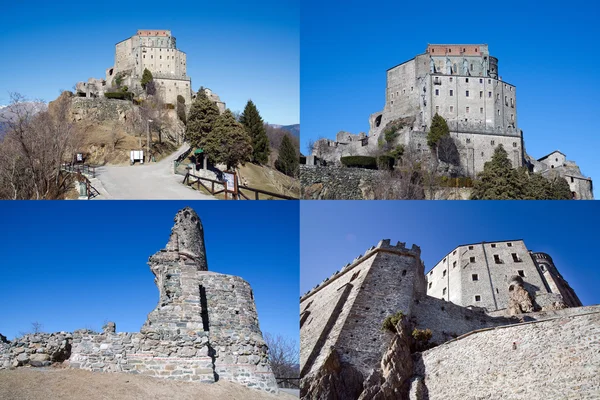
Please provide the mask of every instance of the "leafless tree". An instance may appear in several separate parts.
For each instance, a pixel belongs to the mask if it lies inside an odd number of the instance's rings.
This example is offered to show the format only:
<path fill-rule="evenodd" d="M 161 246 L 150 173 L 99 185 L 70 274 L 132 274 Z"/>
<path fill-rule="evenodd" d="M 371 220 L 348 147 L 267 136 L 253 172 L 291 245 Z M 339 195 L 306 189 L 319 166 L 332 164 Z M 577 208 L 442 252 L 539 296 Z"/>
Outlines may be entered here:
<path fill-rule="evenodd" d="M 299 378 L 299 346 L 297 342 L 290 338 L 285 337 L 279 334 L 275 336 L 269 333 L 265 333 L 264 338 L 269 350 L 269 360 L 274 374 L 280 384 L 280 387 L 288 387 L 292 386 L 296 383 L 295 378 Z M 292 380 L 287 381 L 288 385 L 286 385 L 281 378 L 292 378 Z"/>
<path fill-rule="evenodd" d="M 60 198 L 68 190 L 66 175 L 61 173 L 61 164 L 67 160 L 74 144 L 75 128 L 69 117 L 70 101 L 70 93 L 66 92 L 53 102 L 46 111 L 39 111 L 43 106 L 38 102 L 27 102 L 22 95 L 14 93 L 10 94 L 11 102 L 7 109 L 3 121 L 7 128 L 7 133 L 0 146 L 0 151 L 3 155 L 0 159 L 0 197 L 16 199 L 47 199 Z"/>
<path fill-rule="evenodd" d="M 428 171 L 424 168 L 418 153 L 409 151 L 404 154 L 392 171 L 386 172 L 382 172 L 372 183 L 370 188 L 371 194 L 374 199 L 387 200 L 397 199 L 412 200 L 425 199 L 425 192 L 428 176 Z"/>

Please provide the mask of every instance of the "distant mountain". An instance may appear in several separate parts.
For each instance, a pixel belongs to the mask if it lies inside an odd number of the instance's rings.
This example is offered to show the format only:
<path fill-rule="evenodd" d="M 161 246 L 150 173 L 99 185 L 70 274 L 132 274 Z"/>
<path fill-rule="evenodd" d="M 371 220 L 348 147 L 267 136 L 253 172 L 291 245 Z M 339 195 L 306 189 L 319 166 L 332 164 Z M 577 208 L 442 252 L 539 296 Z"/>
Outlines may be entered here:
<path fill-rule="evenodd" d="M 278 129 L 282 129 L 287 131 L 291 133 L 296 137 L 300 138 L 300 124 L 287 125 L 283 125 L 269 124 L 271 126 Z"/>
<path fill-rule="evenodd" d="M 0 139 L 4 137 L 8 128 L 7 121 L 10 121 L 15 115 L 15 110 L 14 106 L 0 106 Z M 37 102 L 24 102 L 19 104 L 22 110 L 26 110 L 32 112 L 31 116 L 39 112 L 47 109 L 47 105 L 45 103 Z"/>

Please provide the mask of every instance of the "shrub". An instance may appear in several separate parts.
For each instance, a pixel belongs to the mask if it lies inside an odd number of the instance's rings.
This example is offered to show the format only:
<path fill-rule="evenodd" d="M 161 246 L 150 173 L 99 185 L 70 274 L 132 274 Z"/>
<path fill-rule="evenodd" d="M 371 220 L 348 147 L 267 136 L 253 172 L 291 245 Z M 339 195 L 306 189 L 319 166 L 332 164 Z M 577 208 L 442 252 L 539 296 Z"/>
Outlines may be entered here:
<path fill-rule="evenodd" d="M 404 314 L 400 311 L 395 314 L 389 316 L 384 319 L 381 330 L 387 330 L 393 333 L 397 333 L 396 326 L 403 318 Z"/>
<path fill-rule="evenodd" d="M 395 158 L 389 155 L 382 155 L 378 157 L 377 158 L 377 165 L 379 169 L 392 170 L 394 166 L 395 162 Z"/>
<path fill-rule="evenodd" d="M 373 169 L 377 169 L 377 160 L 375 157 L 365 156 L 348 156 L 346 157 L 341 157 L 340 161 L 343 165 L 347 167 L 362 168 Z"/>
<path fill-rule="evenodd" d="M 132 92 L 105 92 L 104 94 L 105 98 L 111 99 L 128 100 L 132 100 L 134 95 Z"/>
<path fill-rule="evenodd" d="M 432 338 L 432 331 L 429 329 L 419 329 L 415 328 L 412 333 L 412 336 L 414 340 L 412 351 L 424 351 L 436 346 L 436 343 L 430 343 L 430 339 Z"/>

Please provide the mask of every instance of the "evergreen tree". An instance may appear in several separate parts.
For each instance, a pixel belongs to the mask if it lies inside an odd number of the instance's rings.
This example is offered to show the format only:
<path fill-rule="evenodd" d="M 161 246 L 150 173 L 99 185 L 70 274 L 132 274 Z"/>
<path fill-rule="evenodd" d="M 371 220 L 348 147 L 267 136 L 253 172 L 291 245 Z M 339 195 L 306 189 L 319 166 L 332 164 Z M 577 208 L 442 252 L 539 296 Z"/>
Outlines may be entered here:
<path fill-rule="evenodd" d="M 565 178 L 558 176 L 551 182 L 551 191 L 553 199 L 562 200 L 569 200 L 573 199 L 573 195 L 570 188 L 569 184 Z"/>
<path fill-rule="evenodd" d="M 243 112 L 240 116 L 240 121 L 243 125 L 251 139 L 253 149 L 252 162 L 260 164 L 267 164 L 270 150 L 269 146 L 269 142 L 263 120 L 262 119 L 254 103 L 250 99 L 247 103 Z"/>
<path fill-rule="evenodd" d="M 283 138 L 280 146 L 278 159 L 276 160 L 275 165 L 276 169 L 289 176 L 293 177 L 297 176 L 299 167 L 299 156 L 297 150 L 290 139 L 286 133 Z"/>
<path fill-rule="evenodd" d="M 236 119 L 228 108 L 223 114 L 218 117 L 214 123 L 212 131 L 202 137 L 200 141 L 200 145 L 203 149 L 207 157 L 215 163 L 222 163 L 226 165 L 227 169 L 235 168 L 239 163 L 243 165 L 246 161 L 250 161 L 252 156 L 252 151 L 251 140 L 244 128 Z"/>
<path fill-rule="evenodd" d="M 430 148 L 435 148 L 440 140 L 445 136 L 449 135 L 449 128 L 444 118 L 440 116 L 436 113 L 432 120 L 431 126 L 429 131 L 427 135 L 427 143 Z"/>
<path fill-rule="evenodd" d="M 484 164 L 484 171 L 480 173 L 474 184 L 471 199 L 500 199 L 504 200 L 509 199 L 520 199 L 524 198 L 523 187 L 523 177 L 517 170 L 513 169 L 507 154 L 502 145 L 498 145 L 495 150 L 492 159 Z"/>
<path fill-rule="evenodd" d="M 553 195 L 552 186 L 550 182 L 540 174 L 534 174 L 529 175 L 528 179 L 524 199 L 537 200 L 544 200 L 553 199 Z"/>
<path fill-rule="evenodd" d="M 202 88 L 198 92 L 197 96 L 189 111 L 186 128 L 186 139 L 192 147 L 202 148 L 203 142 L 213 129 L 213 126 L 216 120 L 219 116 L 219 112 L 217 106 L 207 97 Z"/>
<path fill-rule="evenodd" d="M 183 96 L 179 95 L 177 97 L 177 115 L 180 120 L 185 124 L 186 124 L 185 102 L 185 100 Z"/>
<path fill-rule="evenodd" d="M 145 68 L 140 82 L 143 89 L 146 89 L 147 84 L 153 81 L 153 77 L 151 71 L 150 71 L 146 68 Z"/>

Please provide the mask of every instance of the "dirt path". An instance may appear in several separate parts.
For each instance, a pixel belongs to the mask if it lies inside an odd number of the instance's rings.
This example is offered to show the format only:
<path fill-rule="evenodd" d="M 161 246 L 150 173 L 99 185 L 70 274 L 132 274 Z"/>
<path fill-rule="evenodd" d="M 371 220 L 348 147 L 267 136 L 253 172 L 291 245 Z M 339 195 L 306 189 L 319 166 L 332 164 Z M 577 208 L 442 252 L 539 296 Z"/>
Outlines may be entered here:
<path fill-rule="evenodd" d="M 95 199 L 216 199 L 212 196 L 205 195 L 182 184 L 183 176 L 173 174 L 173 161 L 190 147 L 186 143 L 174 153 L 157 163 L 139 164 L 132 166 L 104 166 L 96 169 L 96 182 L 92 181 L 92 185 L 102 194 Z"/>
<path fill-rule="evenodd" d="M 188 400 L 209 399 L 244 400 L 295 400 L 296 396 L 281 392 L 275 395 L 251 389 L 241 385 L 223 381 L 212 384 L 207 384 L 175 381 L 139 375 L 120 373 L 95 373 L 81 370 L 42 368 L 37 369 L 27 368 L 22 368 L 14 370 L 0 370 L 0 399 L 7 400 L 110 400 L 114 399 L 125 400 L 148 400 L 169 399 Z"/>

